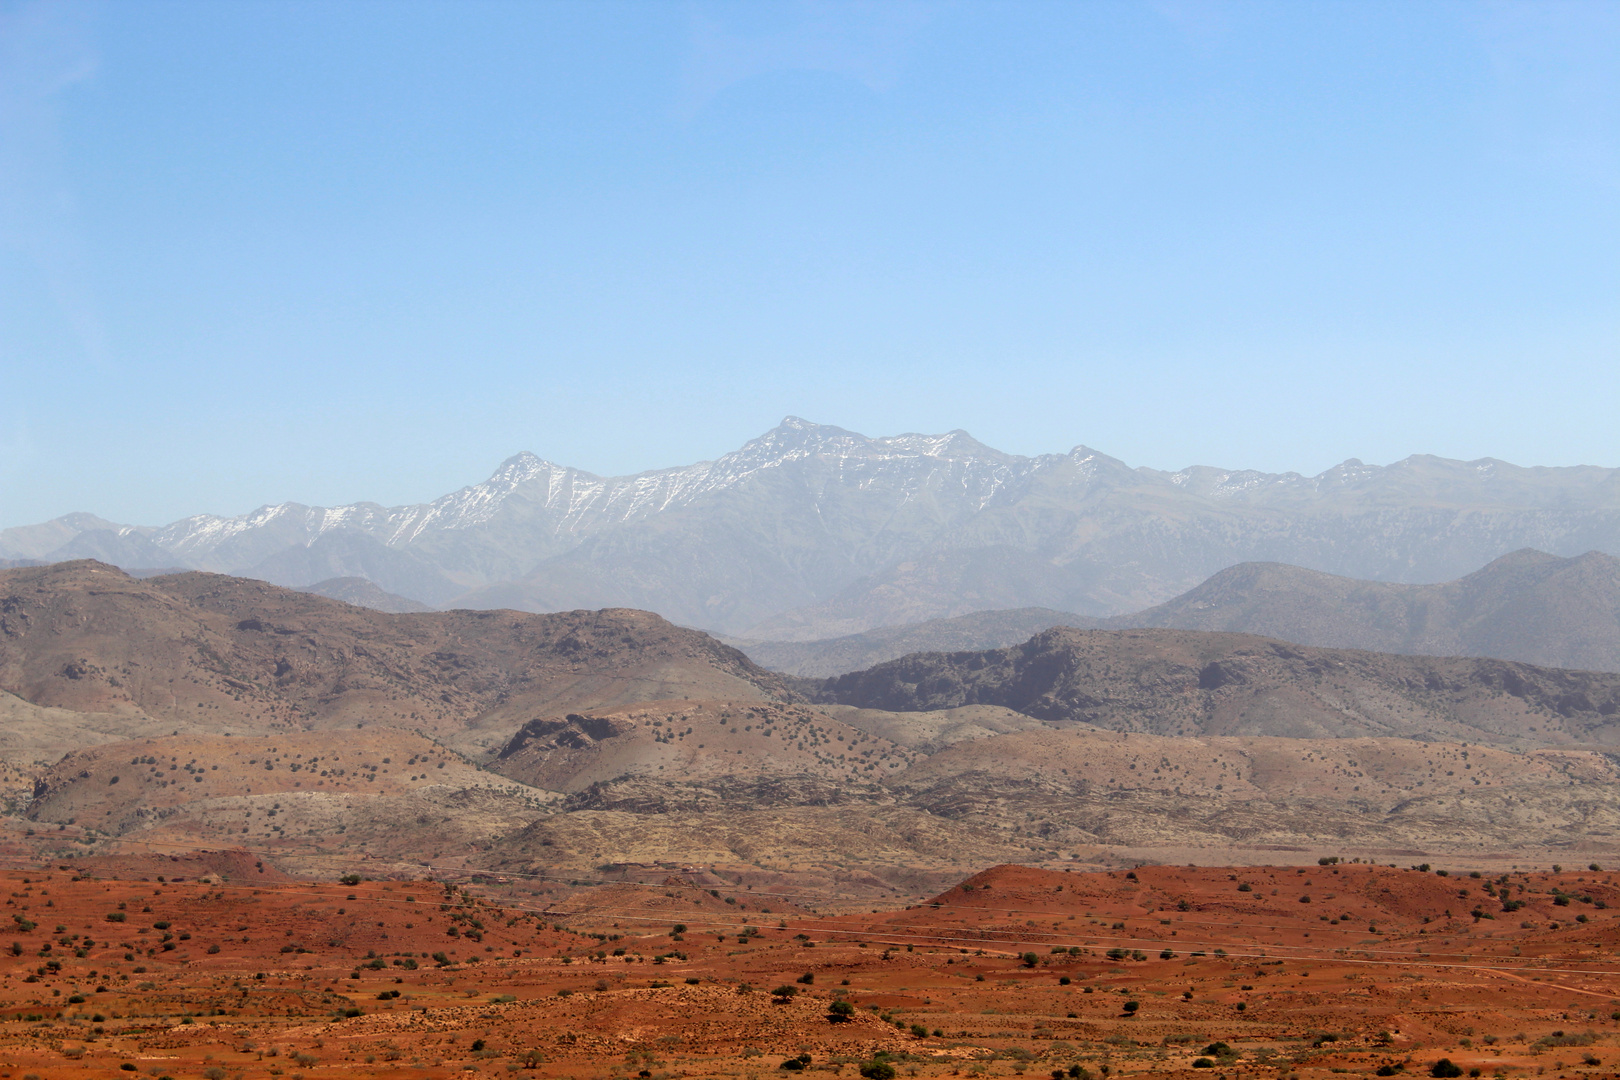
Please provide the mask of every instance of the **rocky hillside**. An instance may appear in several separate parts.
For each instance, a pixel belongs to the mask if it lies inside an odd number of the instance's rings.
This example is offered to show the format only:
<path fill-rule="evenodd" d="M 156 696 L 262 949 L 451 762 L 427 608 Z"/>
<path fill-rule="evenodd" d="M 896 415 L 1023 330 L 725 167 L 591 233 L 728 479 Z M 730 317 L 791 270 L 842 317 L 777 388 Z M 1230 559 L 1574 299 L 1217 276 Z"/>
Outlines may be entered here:
<path fill-rule="evenodd" d="M 785 681 L 703 633 L 676 627 L 647 612 L 620 610 L 533 615 L 507 611 L 388 614 L 251 580 L 197 572 L 138 580 L 104 564 L 83 561 L 0 572 L 0 688 L 34 706 L 130 717 L 133 724 L 155 719 L 186 729 L 238 735 L 382 725 L 424 732 L 472 755 L 493 754 L 530 718 L 666 698 L 784 700 L 793 696 Z"/>
<path fill-rule="evenodd" d="M 1056 628 L 1011 648 L 983 652 L 918 654 L 826 681 L 819 697 L 828 702 L 895 711 L 947 709 L 970 704 L 999 705 L 1046 721 L 1087 723 L 1102 728 L 1167 735 L 1265 735 L 1311 738 L 1382 736 L 1475 740 L 1506 746 L 1620 742 L 1620 675 L 1541 668 L 1508 661 L 1404 656 L 1293 645 L 1249 635 L 1156 629 L 1113 631 Z"/>
<path fill-rule="evenodd" d="M 819 684 L 770 674 L 711 637 L 629 609 L 537 615 L 509 611 L 387 614 L 257 582 L 195 572 L 140 580 L 93 561 L 4 571 L 0 586 L 0 852 L 61 861 L 92 853 L 160 853 L 243 843 L 300 872 L 327 872 L 335 859 L 397 873 L 424 865 L 581 877 L 626 864 L 724 867 L 728 880 L 886 895 L 1001 860 L 1186 857 L 1186 850 L 1350 849 L 1370 857 L 1428 851 L 1500 851 L 1531 859 L 1573 841 L 1593 859 L 1620 848 L 1620 776 L 1613 765 L 1620 676 L 1493 660 L 1414 657 L 1289 645 L 1255 636 L 1197 631 L 1051 629 L 1011 649 L 917 655 Z"/>
<path fill-rule="evenodd" d="M 198 845 L 237 843 L 265 851 L 286 852 L 291 866 L 334 853 L 423 860 L 458 856 L 492 836 L 524 826 L 551 803 L 556 796 L 479 769 L 439 744 L 407 732 L 376 728 L 365 731 L 283 733 L 269 737 L 171 736 L 112 743 L 73 753 L 39 776 L 26 815 L 37 823 L 66 824 L 117 840 L 132 840 L 148 850 L 183 850 Z"/>
<path fill-rule="evenodd" d="M 572 714 L 561 720 L 532 720 L 513 737 L 492 767 L 504 775 L 555 791 L 576 792 L 598 783 L 635 777 L 688 781 L 728 777 L 761 778 L 791 776 L 854 783 L 874 784 L 916 761 L 916 756 L 888 741 L 804 706 L 710 702 L 631 707 L 589 715 Z"/>

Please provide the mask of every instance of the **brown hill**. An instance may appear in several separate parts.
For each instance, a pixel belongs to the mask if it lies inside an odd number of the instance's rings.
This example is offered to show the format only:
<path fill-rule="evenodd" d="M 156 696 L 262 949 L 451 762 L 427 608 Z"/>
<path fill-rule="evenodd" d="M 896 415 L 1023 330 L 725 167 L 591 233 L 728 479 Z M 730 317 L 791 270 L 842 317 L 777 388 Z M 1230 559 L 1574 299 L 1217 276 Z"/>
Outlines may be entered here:
<path fill-rule="evenodd" d="M 25 815 L 31 823 L 76 825 L 80 832 L 127 850 L 171 851 L 192 846 L 234 842 L 284 856 L 284 865 L 308 866 L 323 855 L 357 853 L 417 861 L 449 855 L 455 859 L 490 836 L 522 827 L 543 812 L 555 796 L 473 767 L 459 756 L 418 735 L 379 727 L 362 732 L 294 732 L 265 737 L 177 736 L 102 745 L 72 753 L 40 776 Z"/>
<path fill-rule="evenodd" d="M 1504 556 L 1458 581 L 1431 585 L 1362 581 L 1278 563 L 1245 563 L 1224 570 L 1180 597 L 1138 613 L 1105 621 L 1108 627 L 1155 627 L 1248 633 L 1311 645 L 1442 656 L 1488 656 L 1549 666 L 1620 672 L 1620 559 L 1595 551 L 1570 559 L 1526 549 Z"/>
<path fill-rule="evenodd" d="M 900 712 L 856 708 L 848 706 L 822 705 L 821 709 L 842 722 L 905 747 L 929 754 L 960 742 L 990 738 L 996 735 L 1052 726 L 1045 722 L 1000 706 L 973 705 L 938 711 Z"/>
<path fill-rule="evenodd" d="M 1290 645 L 1249 635 L 1170 630 L 1091 631 L 1056 628 L 1013 648 L 974 653 L 918 654 L 824 682 L 821 700 L 863 707 L 898 711 L 944 709 L 970 704 L 996 704 L 1048 721 L 1081 721 L 1103 728 L 1161 734 L 1269 735 L 1308 738 L 1382 736 L 1479 741 L 1518 746 L 1620 742 L 1620 675 L 1543 668 L 1500 660 L 1415 657 Z"/>
<path fill-rule="evenodd" d="M 1127 858 L 1143 853 L 1333 848 L 1354 853 L 1496 851 L 1522 858 L 1568 843 L 1605 860 L 1620 841 L 1620 788 L 1605 758 L 1580 747 L 1609 740 L 1620 677 L 1495 661 L 1418 658 L 1291 646 L 1236 634 L 1052 630 L 1013 650 L 915 657 L 832 683 L 857 701 L 811 708 L 788 700 L 797 682 L 765 672 L 717 641 L 639 612 L 384 614 L 254 582 L 194 573 L 139 581 L 89 562 L 8 572 L 0 580 L 1 758 L 39 778 L 36 798 L 16 789 L 24 774 L 0 772 L 15 819 L 0 819 L 0 851 L 65 857 L 248 844 L 297 873 L 364 856 L 392 869 L 423 862 L 576 879 L 613 864 L 694 863 L 723 880 L 777 888 L 810 882 L 850 898 L 913 894 L 991 862 Z M 68 748 L 74 757 L 39 771 Z"/>
<path fill-rule="evenodd" d="M 218 732 L 257 733 L 383 724 L 423 731 L 473 754 L 493 753 L 528 719 L 575 710 L 683 697 L 763 700 L 792 697 L 785 682 L 704 633 L 682 629 L 644 611 L 614 610 L 537 615 L 498 611 L 387 614 L 250 580 L 197 572 L 138 580 L 103 564 L 81 561 L 0 573 L 0 687 L 35 705 L 161 720 L 186 726 L 205 720 Z"/>
<path fill-rule="evenodd" d="M 1476 745 L 1395 739 L 1306 740 L 1275 738 L 1168 737 L 1107 732 L 1040 730 L 1000 736 L 990 742 L 959 745 L 932 756 L 897 775 L 891 785 L 901 790 L 931 787 L 948 778 L 995 778 L 1079 794 L 1126 790 L 1232 800 L 1337 799 L 1375 809 L 1389 809 L 1419 794 L 1471 795 L 1509 787 L 1582 784 L 1620 784 L 1620 764 L 1611 753 L 1581 750 L 1539 750 L 1523 753 Z"/>
<path fill-rule="evenodd" d="M 917 759 L 901 747 L 807 707 L 767 703 L 674 701 L 632 706 L 611 711 L 529 722 L 512 738 L 492 767 L 505 775 L 548 789 L 573 793 L 606 781 L 643 777 L 685 782 L 737 776 L 754 781 L 767 777 L 810 777 L 824 781 L 873 782 Z"/>
<path fill-rule="evenodd" d="M 1025 731 L 947 749 L 899 774 L 889 783 L 898 800 L 950 821 L 973 821 L 1002 831 L 1009 841 L 1054 853 L 1100 844 L 1140 849 L 1240 845 L 1308 849 L 1342 844 L 1345 851 L 1464 851 L 1548 848 L 1570 840 L 1606 847 L 1620 841 L 1620 767 L 1611 753 L 1581 750 L 1541 750 L 1519 753 L 1472 744 L 1389 739 L 1192 738 L 1089 731 Z"/>

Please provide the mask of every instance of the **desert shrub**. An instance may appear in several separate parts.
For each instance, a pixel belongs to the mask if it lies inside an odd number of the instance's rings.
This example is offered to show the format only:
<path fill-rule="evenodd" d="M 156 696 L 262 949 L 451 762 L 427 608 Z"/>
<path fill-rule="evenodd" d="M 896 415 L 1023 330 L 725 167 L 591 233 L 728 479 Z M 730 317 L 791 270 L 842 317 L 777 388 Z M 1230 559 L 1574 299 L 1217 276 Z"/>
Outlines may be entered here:
<path fill-rule="evenodd" d="M 859 1069 L 860 1075 L 867 1080 L 894 1080 L 896 1073 L 894 1066 L 886 1061 L 879 1059 L 874 1059 L 861 1065 Z"/>
<path fill-rule="evenodd" d="M 1198 1057 L 1192 1063 L 1192 1067 L 1196 1069 L 1210 1069 L 1215 1067 L 1215 1062 L 1211 1059 L 1207 1057 Z"/>
<path fill-rule="evenodd" d="M 1572 1047 L 1582 1047 L 1592 1045 L 1596 1038 L 1592 1033 L 1576 1034 L 1566 1034 L 1561 1031 L 1557 1031 L 1536 1041 L 1531 1048 Z"/>
<path fill-rule="evenodd" d="M 828 1014 L 828 1021 L 835 1023 L 849 1022 L 855 1014 L 855 1007 L 849 1000 L 840 999 L 832 1002 L 829 1007 Z"/>
<path fill-rule="evenodd" d="M 1430 1070 L 1430 1075 L 1434 1077 L 1450 1078 L 1463 1076 L 1464 1069 L 1452 1062 L 1449 1058 L 1441 1058 L 1433 1064 Z"/>

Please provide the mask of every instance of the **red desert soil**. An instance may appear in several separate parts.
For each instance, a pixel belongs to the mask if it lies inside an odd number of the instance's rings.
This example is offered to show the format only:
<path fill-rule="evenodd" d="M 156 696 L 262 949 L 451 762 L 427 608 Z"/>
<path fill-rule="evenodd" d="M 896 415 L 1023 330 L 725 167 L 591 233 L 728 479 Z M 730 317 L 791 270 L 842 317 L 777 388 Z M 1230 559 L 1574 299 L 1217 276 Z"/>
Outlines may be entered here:
<path fill-rule="evenodd" d="M 306 1078 L 395 1076 L 658 1077 L 783 1075 L 796 1070 L 852 1077 L 877 1058 L 905 1076 L 1292 1076 L 1373 1075 L 1381 1066 L 1425 1076 L 1440 1057 L 1488 1075 L 1610 1076 L 1620 1060 L 1620 885 L 1607 871 L 1515 872 L 1484 877 L 1365 865 L 1219 868 L 1159 866 L 1090 874 L 998 866 L 909 909 L 827 917 L 810 914 L 819 898 L 739 895 L 674 876 L 659 884 L 579 888 L 549 910 L 491 901 L 503 881 L 290 881 L 247 851 L 65 863 L 2 872 L 8 912 L 0 942 L 0 1077 Z M 839 1000 L 852 1003 L 850 1020 L 829 1019 Z"/>

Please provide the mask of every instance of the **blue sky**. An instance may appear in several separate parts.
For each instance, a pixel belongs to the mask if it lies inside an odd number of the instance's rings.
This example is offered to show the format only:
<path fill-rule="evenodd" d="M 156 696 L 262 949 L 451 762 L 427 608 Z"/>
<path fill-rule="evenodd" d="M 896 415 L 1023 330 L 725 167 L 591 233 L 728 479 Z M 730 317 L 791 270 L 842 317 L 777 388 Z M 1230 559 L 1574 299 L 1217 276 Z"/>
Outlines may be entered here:
<path fill-rule="evenodd" d="M 1003 450 L 1037 454 L 1085 444 L 1142 466 L 1202 464 L 1316 472 L 1350 456 L 1382 464 L 1412 453 L 1620 467 L 1620 5 L 1539 3 L 739 3 L 47 3 L 0 0 L 0 527 L 83 509 L 138 524 L 278 502 L 419 501 L 478 480 L 519 449 L 608 474 L 714 457 L 793 414 L 874 434 L 964 428 Z"/>

